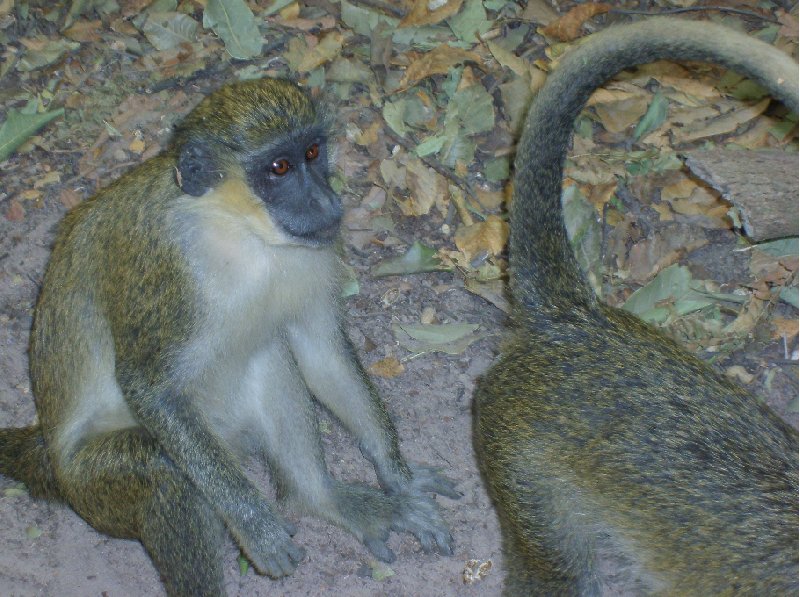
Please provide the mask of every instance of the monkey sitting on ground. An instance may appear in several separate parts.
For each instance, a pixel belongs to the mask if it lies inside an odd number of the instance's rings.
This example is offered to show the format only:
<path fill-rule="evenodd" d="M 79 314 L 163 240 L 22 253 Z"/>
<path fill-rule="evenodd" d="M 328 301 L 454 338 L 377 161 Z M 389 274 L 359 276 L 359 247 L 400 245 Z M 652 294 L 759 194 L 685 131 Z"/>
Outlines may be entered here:
<path fill-rule="evenodd" d="M 479 383 L 475 396 L 474 441 L 481 467 L 499 515 L 507 573 L 505 596 L 628 594 L 788 596 L 798 591 L 798 433 L 756 399 L 635 316 L 600 302 L 587 285 L 573 255 L 563 223 L 560 198 L 564 163 L 573 123 L 592 91 L 621 70 L 663 58 L 716 62 L 752 78 L 794 111 L 798 108 L 797 64 L 768 44 L 714 24 L 667 19 L 654 19 L 597 33 L 563 58 L 535 99 L 518 148 L 511 219 L 510 260 L 514 309 L 501 357 Z"/>
<path fill-rule="evenodd" d="M 451 536 L 429 492 L 458 497 L 451 482 L 431 469 L 406 464 L 387 411 L 360 365 L 342 327 L 338 301 L 341 263 L 333 247 L 342 214 L 342 201 L 330 187 L 326 119 L 306 94 L 289 81 L 266 79 L 229 85 L 205 98 L 177 128 L 169 147 L 71 211 L 61 226 L 36 308 L 30 348 L 30 370 L 39 421 L 30 428 L 0 430 L 0 472 L 24 482 L 32 495 L 64 500 L 95 528 L 110 535 L 141 539 L 171 595 L 218 595 L 224 592 L 220 551 L 227 528 L 257 571 L 275 578 L 291 573 L 305 553 L 291 540 L 291 527 L 243 473 L 239 460 L 253 454 L 265 457 L 281 496 L 355 534 L 377 558 L 389 562 L 395 557 L 385 542 L 391 529 L 414 533 L 425 550 L 452 554 Z M 356 438 L 363 455 L 373 464 L 382 489 L 336 481 L 325 468 L 312 395 L 331 411 Z"/>

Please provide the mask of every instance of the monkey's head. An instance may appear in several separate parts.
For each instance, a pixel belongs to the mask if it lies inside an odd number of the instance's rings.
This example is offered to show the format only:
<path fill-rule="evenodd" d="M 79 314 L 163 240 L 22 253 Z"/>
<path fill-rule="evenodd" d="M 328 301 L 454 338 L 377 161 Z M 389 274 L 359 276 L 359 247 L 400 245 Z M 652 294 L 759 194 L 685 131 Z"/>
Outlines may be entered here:
<path fill-rule="evenodd" d="M 199 197 L 226 179 L 241 178 L 255 195 L 262 201 L 272 221 L 294 242 L 311 246 L 329 244 L 337 237 L 342 214 L 342 202 L 328 182 L 329 171 L 327 139 L 328 126 L 327 119 L 300 88 L 290 81 L 277 79 L 261 79 L 227 85 L 203 99 L 176 128 L 172 146 L 176 154 L 178 184 L 185 193 Z"/>

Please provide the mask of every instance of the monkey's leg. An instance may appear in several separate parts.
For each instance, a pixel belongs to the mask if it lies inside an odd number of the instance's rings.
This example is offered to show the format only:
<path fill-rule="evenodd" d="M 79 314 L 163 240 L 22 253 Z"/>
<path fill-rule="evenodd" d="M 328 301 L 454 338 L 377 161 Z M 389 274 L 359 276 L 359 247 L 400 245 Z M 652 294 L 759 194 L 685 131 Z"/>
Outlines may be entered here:
<path fill-rule="evenodd" d="M 339 482 L 331 477 L 326 467 L 320 442 L 315 406 L 287 346 L 277 343 L 261 354 L 248 370 L 261 379 L 249 378 L 242 384 L 243 388 L 270 388 L 263 398 L 265 402 L 261 422 L 263 448 L 281 497 L 289 499 L 305 511 L 330 521 L 351 532 L 378 558 L 385 561 L 392 561 L 395 557 L 385 544 L 391 529 L 407 530 L 417 535 L 425 547 L 437 546 L 437 540 L 449 548 L 450 536 L 434 504 L 428 497 L 404 495 L 389 496 L 379 489 L 365 485 Z"/>
<path fill-rule="evenodd" d="M 221 520 L 202 495 L 172 464 L 154 439 L 135 429 L 109 433 L 92 439 L 80 447 L 62 466 L 60 480 L 67 500 L 75 510 L 96 529 L 114 536 L 140 539 L 160 574 L 169 595 L 224 595 L 221 550 L 225 529 Z"/>
<path fill-rule="evenodd" d="M 429 467 L 408 464 L 400 452 L 397 434 L 384 405 L 373 385 L 364 371 L 349 341 L 339 326 L 332 310 L 319 309 L 307 314 L 304 320 L 289 328 L 289 338 L 292 350 L 307 384 L 317 399 L 327 407 L 357 439 L 362 453 L 374 466 L 381 486 L 390 493 L 415 493 L 434 492 L 456 499 L 462 495 L 455 489 L 453 482 Z"/>
<path fill-rule="evenodd" d="M 363 454 L 372 462 L 382 487 L 389 493 L 389 506 L 373 503 L 368 508 L 373 510 L 379 518 L 389 514 L 393 530 L 410 532 L 417 537 L 426 553 L 435 549 L 446 556 L 453 553 L 452 538 L 435 502 L 424 492 L 433 491 L 455 498 L 461 497 L 451 481 L 430 468 L 408 465 L 400 452 L 396 432 L 383 403 L 361 367 L 350 344 L 335 323 L 324 318 L 309 316 L 305 324 L 312 322 L 310 328 L 295 328 L 290 331 L 291 348 L 306 382 L 318 400 L 327 406 L 357 438 Z M 362 494 L 371 488 L 358 489 L 354 486 L 338 487 L 336 502 L 341 504 L 352 519 L 341 524 L 358 536 L 359 516 L 354 503 L 368 503 L 382 500 L 385 496 L 381 494 L 371 497 Z M 370 547 L 375 554 L 381 557 L 375 548 Z M 384 513 L 387 506 L 391 513 Z"/>

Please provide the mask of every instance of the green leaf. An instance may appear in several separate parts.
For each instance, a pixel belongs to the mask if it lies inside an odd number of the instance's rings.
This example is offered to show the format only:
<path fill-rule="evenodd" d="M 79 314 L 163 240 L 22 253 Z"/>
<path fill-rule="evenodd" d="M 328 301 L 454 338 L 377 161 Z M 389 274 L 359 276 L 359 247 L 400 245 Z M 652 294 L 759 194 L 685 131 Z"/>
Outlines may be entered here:
<path fill-rule="evenodd" d="M 689 268 L 675 264 L 661 271 L 650 283 L 634 292 L 623 305 L 623 309 L 635 314 L 647 321 L 661 320 L 663 313 L 663 307 L 657 307 L 657 303 L 670 299 L 676 300 L 686 295 L 689 290 L 689 283 L 691 279 Z"/>
<path fill-rule="evenodd" d="M 635 141 L 637 141 L 649 133 L 657 129 L 666 119 L 669 102 L 661 93 L 656 93 L 645 114 L 636 126 L 633 136 Z"/>
<path fill-rule="evenodd" d="M 472 85 L 457 92 L 448 105 L 446 120 L 457 119 L 465 135 L 473 135 L 492 130 L 494 126 L 494 108 L 492 96 L 480 85 Z"/>
<path fill-rule="evenodd" d="M 38 526 L 32 525 L 26 528 L 26 536 L 30 539 L 36 539 L 40 537 L 43 533 L 43 532 Z"/>
<path fill-rule="evenodd" d="M 13 152 L 17 148 L 36 132 L 52 120 L 64 114 L 64 109 L 60 108 L 49 112 L 37 114 L 26 114 L 14 109 L 9 109 L 6 120 L 0 128 L 0 163 L 8 158 Z"/>
<path fill-rule="evenodd" d="M 601 250 L 602 231 L 595 208 L 580 192 L 576 186 L 569 186 L 564 191 L 562 201 L 564 222 L 577 260 L 582 270 L 586 275 L 593 289 L 598 293 L 602 290 L 601 281 L 601 260 L 600 256 Z"/>
<path fill-rule="evenodd" d="M 799 246 L 798 237 L 792 237 L 763 243 L 755 245 L 757 249 L 775 257 L 779 257 L 798 254 Z"/>
<path fill-rule="evenodd" d="M 485 334 L 475 334 L 480 324 L 392 324 L 392 330 L 399 343 L 408 350 L 415 353 L 434 352 L 443 352 L 449 354 L 461 354 L 469 345 L 485 336 Z"/>
<path fill-rule="evenodd" d="M 417 156 L 422 157 L 439 152 L 442 148 L 446 139 L 443 135 L 435 135 L 430 137 L 429 137 L 417 145 L 415 152 Z"/>
<path fill-rule="evenodd" d="M 477 40 L 476 34 L 482 35 L 488 31 L 491 27 L 492 23 L 487 20 L 485 10 L 480 0 L 466 0 L 463 5 L 459 13 L 447 20 L 447 22 L 454 34 L 462 41 L 474 44 Z"/>
<path fill-rule="evenodd" d="M 441 264 L 437 256 L 437 250 L 426 247 L 417 240 L 404 255 L 396 258 L 389 259 L 378 265 L 373 272 L 373 275 L 378 276 L 398 275 L 428 272 L 435 271 L 442 271 L 448 269 Z"/>
<path fill-rule="evenodd" d="M 399 135 L 403 137 L 406 135 L 409 129 L 406 125 L 404 118 L 407 100 L 403 99 L 397 101 L 385 103 L 383 109 L 383 116 L 388 125 Z"/>
<path fill-rule="evenodd" d="M 509 158 L 507 157 L 498 157 L 487 162 L 484 171 L 486 178 L 491 181 L 501 181 L 509 178 L 510 169 Z"/>
<path fill-rule="evenodd" d="M 379 23 L 384 22 L 394 30 L 400 21 L 398 19 L 390 17 L 382 13 L 367 9 L 350 3 L 345 0 L 341 0 L 341 14 L 342 22 L 355 32 L 361 35 L 370 36 L 373 30 L 377 28 Z"/>
<path fill-rule="evenodd" d="M 371 561 L 369 565 L 372 571 L 372 578 L 374 581 L 381 582 L 395 575 L 395 573 L 392 568 L 380 562 L 376 561 Z"/>
<path fill-rule="evenodd" d="M 238 563 L 240 576 L 246 576 L 249 568 L 249 563 L 245 556 L 241 552 L 237 559 Z"/>
<path fill-rule="evenodd" d="M 348 265 L 344 265 L 344 276 L 342 280 L 342 287 L 340 296 L 343 298 L 359 294 L 360 288 L 359 282 L 354 269 Z"/>
<path fill-rule="evenodd" d="M 61 59 L 62 55 L 67 52 L 76 50 L 80 47 L 80 43 L 61 39 L 57 40 L 48 40 L 39 50 L 26 50 L 23 56 L 16 64 L 16 69 L 23 72 L 29 72 L 54 63 Z"/>
<path fill-rule="evenodd" d="M 296 0 L 274 0 L 270 6 L 262 13 L 265 17 L 276 13 L 281 10 Z"/>
<path fill-rule="evenodd" d="M 203 24 L 205 28 L 210 28 L 222 39 L 229 54 L 235 59 L 248 59 L 260 54 L 263 43 L 253 14 L 244 0 L 208 0 L 203 16 Z"/>
<path fill-rule="evenodd" d="M 150 13 L 143 27 L 142 31 L 150 43 L 159 51 L 173 48 L 183 43 L 192 43 L 196 40 L 198 23 L 188 15 L 180 13 Z"/>
<path fill-rule="evenodd" d="M 6 488 L 3 492 L 4 497 L 23 497 L 28 495 L 27 491 L 24 484 L 20 483 L 12 487 Z"/>
<path fill-rule="evenodd" d="M 796 308 L 799 308 L 800 290 L 798 287 L 786 287 L 782 288 L 779 295 L 780 299 Z"/>

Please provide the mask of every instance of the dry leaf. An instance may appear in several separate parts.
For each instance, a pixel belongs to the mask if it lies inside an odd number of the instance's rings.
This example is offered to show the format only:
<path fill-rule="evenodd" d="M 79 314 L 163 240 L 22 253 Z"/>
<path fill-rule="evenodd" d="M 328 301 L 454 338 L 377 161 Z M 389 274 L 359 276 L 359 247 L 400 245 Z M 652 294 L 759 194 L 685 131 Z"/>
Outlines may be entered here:
<path fill-rule="evenodd" d="M 135 138 L 129 145 L 129 150 L 136 154 L 140 155 L 144 152 L 145 148 L 145 144 L 143 140 L 139 138 Z"/>
<path fill-rule="evenodd" d="M 611 133 L 620 133 L 625 131 L 637 123 L 647 111 L 649 102 L 649 98 L 641 96 L 629 96 L 625 98 L 605 103 L 599 103 L 595 105 L 595 110 L 604 128 Z"/>
<path fill-rule="evenodd" d="M 374 363 L 367 368 L 370 373 L 379 377 L 388 378 L 393 378 L 402 374 L 405 370 L 404 365 L 395 357 L 388 357 Z"/>
<path fill-rule="evenodd" d="M 100 20 L 90 21 L 80 20 L 75 22 L 72 26 L 63 31 L 64 35 L 68 38 L 78 42 L 98 42 L 102 39 L 100 32 L 102 29 L 102 24 Z"/>
<path fill-rule="evenodd" d="M 521 18 L 527 21 L 532 21 L 542 25 L 546 26 L 559 18 L 559 14 L 544 0 L 529 0 L 522 14 Z"/>
<path fill-rule="evenodd" d="M 436 204 L 442 214 L 447 214 L 446 200 L 448 193 L 448 185 L 446 179 L 417 159 L 409 159 L 406 171 L 406 183 L 410 192 L 410 198 L 405 201 L 397 201 L 405 215 L 417 216 L 429 213 L 431 208 Z"/>
<path fill-rule="evenodd" d="M 25 211 L 21 204 L 15 199 L 12 199 L 9 204 L 9 206 L 5 214 L 6 219 L 10 221 L 20 221 L 24 219 L 25 215 Z"/>
<path fill-rule="evenodd" d="M 444 5 L 433 10 L 429 8 L 430 0 L 416 0 L 413 7 L 406 17 L 399 23 L 398 27 L 415 27 L 425 25 L 432 25 L 440 22 L 457 14 L 463 4 L 463 0 L 448 0 Z"/>
<path fill-rule="evenodd" d="M 798 321 L 796 318 L 788 319 L 778 317 L 774 317 L 771 322 L 773 329 L 772 337 L 778 339 L 785 337 L 788 343 L 792 341 L 798 336 Z"/>
<path fill-rule="evenodd" d="M 381 129 L 381 123 L 377 120 L 372 123 L 358 135 L 355 137 L 355 143 L 362 146 L 369 146 L 378 141 L 378 134 Z"/>
<path fill-rule="evenodd" d="M 78 192 L 72 189 L 65 189 L 60 192 L 59 198 L 62 204 L 68 209 L 70 209 L 82 202 L 82 196 Z"/>
<path fill-rule="evenodd" d="M 734 321 L 724 328 L 724 332 L 730 334 L 749 334 L 763 317 L 769 301 L 769 292 L 766 298 L 760 298 L 755 292 L 750 298 L 747 305 L 739 314 Z"/>
<path fill-rule="evenodd" d="M 790 13 L 779 10 L 778 13 L 778 20 L 782 25 L 778 32 L 782 36 L 792 40 L 796 43 L 798 42 L 798 17 Z"/>
<path fill-rule="evenodd" d="M 412 61 L 408 67 L 399 83 L 398 91 L 405 89 L 421 80 L 434 75 L 442 75 L 447 73 L 453 66 L 467 62 L 481 63 L 481 58 L 476 53 L 446 45 L 440 45 L 433 50 Z"/>
<path fill-rule="evenodd" d="M 604 3 L 587 3 L 575 7 L 566 14 L 550 24 L 542 30 L 545 35 L 565 42 L 574 40 L 580 36 L 583 23 L 587 20 L 596 15 L 606 13 L 612 8 L 611 5 Z"/>
<path fill-rule="evenodd" d="M 489 215 L 485 221 L 466 226 L 460 227 L 455 236 L 455 243 L 459 250 L 464 253 L 468 261 L 478 254 L 485 252 L 492 256 L 501 253 L 507 242 L 509 231 L 508 223 L 502 220 L 499 216 Z"/>
<path fill-rule="evenodd" d="M 694 126 L 690 125 L 682 129 L 673 129 L 673 138 L 675 143 L 683 143 L 709 137 L 733 132 L 741 125 L 752 120 L 764 112 L 770 103 L 772 98 L 767 98 L 755 104 L 736 109 L 708 122 L 704 122 Z"/>
<path fill-rule="evenodd" d="M 744 367 L 739 365 L 728 367 L 725 371 L 726 376 L 736 380 L 741 384 L 746 385 L 752 382 L 755 376 L 749 373 Z"/>

